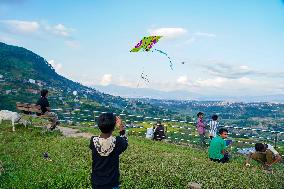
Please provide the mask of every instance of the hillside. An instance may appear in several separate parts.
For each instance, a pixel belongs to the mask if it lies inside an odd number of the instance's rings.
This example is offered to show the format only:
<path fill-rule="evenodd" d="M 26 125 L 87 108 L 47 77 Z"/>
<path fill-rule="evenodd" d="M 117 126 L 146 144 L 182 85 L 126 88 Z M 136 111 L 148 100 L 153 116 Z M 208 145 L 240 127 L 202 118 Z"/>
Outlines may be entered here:
<path fill-rule="evenodd" d="M 50 92 L 49 98 L 51 102 L 52 108 L 59 109 L 57 108 L 63 109 L 62 113 L 67 113 L 75 109 L 79 109 L 91 111 L 108 111 L 120 113 L 121 112 L 126 112 L 131 114 L 158 115 L 162 115 L 166 112 L 171 115 L 173 113 L 168 110 L 158 108 L 147 103 L 140 102 L 136 100 L 129 100 L 119 97 L 117 97 L 102 93 L 92 88 L 84 86 L 79 83 L 71 81 L 56 73 L 53 67 L 42 57 L 24 48 L 0 43 L 0 109 L 6 109 L 15 111 L 15 103 L 20 101 L 21 102 L 35 103 L 39 96 L 40 89 L 47 88 Z M 61 119 L 65 119 L 63 115 L 59 115 Z"/>
<path fill-rule="evenodd" d="M 151 141 L 135 137 L 129 137 L 129 147 L 125 153 L 121 156 L 121 188 L 144 189 L 161 189 L 172 188 L 181 189 L 186 188 L 187 183 L 192 182 L 197 182 L 203 184 L 203 189 L 213 189 L 222 188 L 231 189 L 240 188 L 244 189 L 255 188 L 264 189 L 270 188 L 280 189 L 283 185 L 284 166 L 280 164 L 274 166 L 274 174 L 268 174 L 263 171 L 260 165 L 254 162 L 250 168 L 244 168 L 243 163 L 244 157 L 234 156 L 232 162 L 225 165 L 212 162 L 208 160 L 206 151 L 198 149 Z M 28 127 L 30 128 L 16 127 L 17 132 L 12 132 L 10 124 L 0 124 L 0 162 L 2 167 L 0 170 L 0 188 L 18 188 L 18 186 L 31 189 L 48 188 L 90 188 L 89 176 L 91 168 L 91 156 L 89 148 L 88 150 L 89 139 L 81 138 L 67 138 L 56 132 L 43 134 L 40 128 Z M 51 161 L 44 160 L 43 154 L 48 151 Z M 97 135 L 98 131 L 94 129 L 93 133 Z"/>

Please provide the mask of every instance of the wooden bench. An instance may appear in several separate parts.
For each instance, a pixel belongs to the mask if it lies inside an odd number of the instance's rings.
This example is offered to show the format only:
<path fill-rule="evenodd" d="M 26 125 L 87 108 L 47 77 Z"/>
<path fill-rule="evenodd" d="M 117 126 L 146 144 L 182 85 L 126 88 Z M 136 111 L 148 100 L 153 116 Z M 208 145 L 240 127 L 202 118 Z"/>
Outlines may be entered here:
<path fill-rule="evenodd" d="M 41 107 L 40 105 L 25 103 L 17 102 L 16 105 L 17 110 L 19 110 L 21 114 L 22 112 L 21 118 L 25 117 L 26 118 L 30 121 L 31 125 L 33 125 L 33 118 L 37 118 L 50 119 L 50 118 L 44 115 L 40 115 L 42 114 Z M 44 124 L 44 128 L 47 128 L 47 125 Z M 49 125 L 49 122 L 48 123 Z"/>
<path fill-rule="evenodd" d="M 17 110 L 19 110 L 23 112 L 21 113 L 28 114 L 40 114 L 42 113 L 40 105 L 33 104 L 23 103 L 17 102 L 16 105 Z"/>

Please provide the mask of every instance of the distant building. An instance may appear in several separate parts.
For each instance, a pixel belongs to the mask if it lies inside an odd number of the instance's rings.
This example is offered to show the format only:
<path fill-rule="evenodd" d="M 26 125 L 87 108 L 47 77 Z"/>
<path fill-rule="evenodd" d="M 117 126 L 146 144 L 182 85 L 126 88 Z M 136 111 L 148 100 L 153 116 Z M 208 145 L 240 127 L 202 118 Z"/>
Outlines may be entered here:
<path fill-rule="evenodd" d="M 31 88 L 27 89 L 27 91 L 33 94 L 39 94 L 39 90 L 33 89 L 29 89 Z"/>
<path fill-rule="evenodd" d="M 4 77 L 4 76 L 0 74 L 0 79 L 3 79 Z"/>
<path fill-rule="evenodd" d="M 29 83 L 35 84 L 37 82 L 33 79 L 29 79 Z"/>
<path fill-rule="evenodd" d="M 11 90 L 6 90 L 5 93 L 7 95 L 11 93 L 13 91 Z"/>
<path fill-rule="evenodd" d="M 36 80 L 36 84 L 41 87 L 46 85 L 46 83 L 42 81 L 38 80 Z"/>

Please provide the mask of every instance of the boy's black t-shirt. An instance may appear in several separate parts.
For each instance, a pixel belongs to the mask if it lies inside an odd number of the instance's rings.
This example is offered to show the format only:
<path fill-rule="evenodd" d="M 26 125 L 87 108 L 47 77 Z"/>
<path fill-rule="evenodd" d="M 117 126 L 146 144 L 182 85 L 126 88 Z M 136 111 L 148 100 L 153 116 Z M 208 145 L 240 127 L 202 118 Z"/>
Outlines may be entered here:
<path fill-rule="evenodd" d="M 165 135 L 165 131 L 164 126 L 161 126 L 161 125 L 157 127 L 154 132 L 154 140 L 161 140 L 166 138 Z"/>
<path fill-rule="evenodd" d="M 40 105 L 41 107 L 42 114 L 45 114 L 43 113 L 47 112 L 47 107 L 49 107 L 49 103 L 47 99 L 48 98 L 42 97 L 37 101 L 36 105 Z"/>
<path fill-rule="evenodd" d="M 94 145 L 94 144 L 93 140 L 95 136 L 92 136 L 90 142 L 90 146 L 89 146 L 92 151 L 92 168 L 91 179 L 92 187 L 96 189 L 111 189 L 119 185 L 119 179 L 120 175 L 119 170 L 119 155 L 127 149 L 128 144 L 127 139 L 126 137 L 118 136 L 116 137 L 115 146 L 112 152 L 107 156 L 101 156 L 98 152 Z"/>

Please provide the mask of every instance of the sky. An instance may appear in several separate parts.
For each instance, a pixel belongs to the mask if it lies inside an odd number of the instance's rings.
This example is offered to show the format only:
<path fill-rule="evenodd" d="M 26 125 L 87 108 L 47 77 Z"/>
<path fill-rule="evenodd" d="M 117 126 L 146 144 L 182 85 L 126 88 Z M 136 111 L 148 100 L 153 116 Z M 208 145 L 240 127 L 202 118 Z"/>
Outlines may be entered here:
<path fill-rule="evenodd" d="M 123 0 L 118 1 L 114 0 L 103 1 L 93 0 L 78 1 L 56 0 L 0 0 L 0 41 L 9 44 L 24 47 L 44 57 L 63 76 L 88 86 L 113 84 L 122 86 L 148 88 L 165 91 L 184 90 L 204 95 L 249 96 L 284 94 L 284 0 L 199 0 L 150 0 L 139 1 Z M 129 52 L 144 36 L 159 35 L 163 36 L 153 48 L 166 52 L 173 62 L 173 71 L 170 67 L 169 59 L 164 55 L 156 51 L 150 52 Z M 150 82 L 145 81 L 140 77 L 142 73 Z"/>

